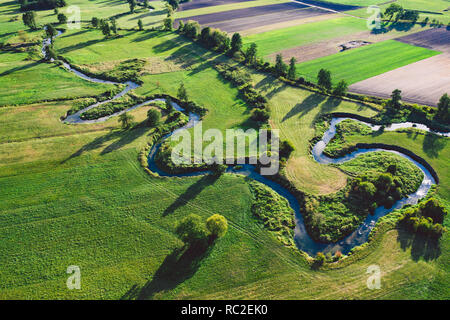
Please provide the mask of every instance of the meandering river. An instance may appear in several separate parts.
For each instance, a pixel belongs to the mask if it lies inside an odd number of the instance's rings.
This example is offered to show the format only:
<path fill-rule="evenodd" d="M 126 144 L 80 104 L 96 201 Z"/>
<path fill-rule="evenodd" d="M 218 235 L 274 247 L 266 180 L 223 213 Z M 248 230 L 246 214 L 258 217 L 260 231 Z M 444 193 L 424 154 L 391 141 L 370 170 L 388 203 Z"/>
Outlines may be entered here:
<path fill-rule="evenodd" d="M 420 169 L 424 175 L 423 181 L 417 191 L 398 201 L 390 208 L 378 207 L 373 215 L 368 215 L 364 222 L 352 233 L 337 243 L 326 244 L 314 241 L 306 231 L 298 200 L 291 192 L 279 184 L 258 173 L 254 165 L 243 165 L 239 167 L 230 166 L 226 171 L 249 177 L 266 185 L 285 198 L 295 213 L 296 223 L 294 240 L 299 249 L 313 256 L 318 252 L 335 252 L 339 250 L 343 253 L 347 253 L 354 247 L 362 244 L 368 240 L 370 232 L 379 218 L 406 204 L 416 204 L 421 198 L 425 197 L 431 186 L 437 183 L 430 171 L 423 165 L 404 153 L 380 148 L 376 149 L 360 149 L 343 157 L 336 159 L 329 158 L 323 154 L 323 150 L 336 133 L 336 126 L 339 122 L 352 117 L 336 117 L 331 120 L 330 126 L 320 141 L 316 143 L 312 150 L 312 154 L 315 160 L 322 164 L 341 163 L 352 160 L 360 155 L 371 152 L 382 151 L 394 153 L 410 161 Z M 63 121 L 67 123 L 85 124 L 105 121 L 110 118 L 131 110 L 148 104 L 154 101 L 160 101 L 164 99 L 152 99 L 106 117 L 94 120 L 81 120 L 81 114 L 100 105 L 114 100 L 124 95 L 131 90 L 140 86 L 136 83 L 129 81 L 124 83 L 126 87 L 112 98 L 89 106 L 67 117 Z M 161 176 L 178 177 L 197 176 L 207 174 L 207 171 L 181 174 L 169 174 L 160 169 L 155 163 L 154 159 L 162 143 L 177 131 L 194 127 L 198 122 L 200 117 L 194 113 L 189 113 L 189 120 L 187 124 L 162 138 L 159 143 L 155 144 L 150 150 L 148 158 L 148 168 Z M 404 123 L 394 124 L 384 128 L 385 131 L 414 127 L 429 132 L 449 137 L 449 133 L 434 132 L 424 125 L 408 122 Z M 94 78 L 72 68 L 69 64 L 64 62 L 63 66 L 69 71 L 81 78 L 93 82 L 111 84 L 120 84 L 115 82 Z M 45 47 L 51 44 L 50 38 L 43 41 L 42 51 L 45 56 Z M 354 119 L 361 122 L 378 131 L 379 126 Z M 186 112 L 177 104 L 172 102 L 175 109 L 179 111 Z M 62 33 L 58 32 L 58 36 Z"/>

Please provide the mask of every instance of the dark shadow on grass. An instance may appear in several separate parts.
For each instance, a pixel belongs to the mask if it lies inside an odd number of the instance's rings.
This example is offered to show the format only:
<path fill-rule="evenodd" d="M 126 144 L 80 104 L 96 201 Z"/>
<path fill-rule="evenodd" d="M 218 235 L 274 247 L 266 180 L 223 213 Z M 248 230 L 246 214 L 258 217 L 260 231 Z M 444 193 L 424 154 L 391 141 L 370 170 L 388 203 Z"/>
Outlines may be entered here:
<path fill-rule="evenodd" d="M 301 118 L 324 101 L 326 98 L 324 95 L 315 93 L 310 95 L 305 99 L 301 102 L 296 105 L 283 117 L 282 122 L 283 122 L 297 115 L 298 115 L 298 118 Z"/>
<path fill-rule="evenodd" d="M 96 138 L 92 141 L 82 147 L 77 151 L 61 162 L 62 164 L 87 152 L 102 148 L 106 144 L 111 141 L 113 141 L 103 149 L 100 153 L 102 155 L 109 153 L 118 149 L 132 142 L 139 137 L 144 134 L 147 130 L 145 127 L 144 123 L 141 123 L 130 130 L 112 130 L 106 134 Z"/>
<path fill-rule="evenodd" d="M 440 155 L 439 154 L 444 148 L 447 144 L 447 138 L 439 136 L 435 134 L 428 132 L 425 136 L 423 143 L 423 151 L 431 158 L 436 158 Z"/>
<path fill-rule="evenodd" d="M 207 187 L 215 183 L 218 177 L 213 175 L 204 175 L 198 180 L 193 184 L 187 188 L 185 192 L 178 197 L 171 205 L 164 210 L 163 216 L 167 216 L 167 215 L 172 213 L 179 208 L 183 206 L 188 202 L 194 199 Z"/>
<path fill-rule="evenodd" d="M 11 74 L 15 72 L 26 70 L 38 65 L 42 62 L 40 61 L 34 61 L 36 62 L 31 62 L 24 65 L 12 68 L 0 73 L 0 77 L 3 76 L 5 76 Z"/>
<path fill-rule="evenodd" d="M 136 299 L 143 300 L 152 299 L 156 293 L 171 290 L 177 287 L 177 286 L 193 276 L 199 268 L 201 261 L 209 255 L 214 246 L 214 242 L 209 244 L 205 241 L 200 241 L 190 245 L 186 245 L 180 248 L 174 249 L 172 253 L 166 257 L 161 265 L 153 276 L 152 280 L 147 283 L 144 287 L 139 290 L 134 285 L 121 299 Z"/>
<path fill-rule="evenodd" d="M 411 256 L 414 261 L 418 261 L 422 258 L 423 260 L 428 261 L 436 259 L 440 256 L 441 252 L 439 244 L 439 240 L 429 238 L 423 235 L 409 232 L 403 229 L 399 229 L 397 239 L 400 243 L 401 248 L 404 250 L 411 248 Z"/>

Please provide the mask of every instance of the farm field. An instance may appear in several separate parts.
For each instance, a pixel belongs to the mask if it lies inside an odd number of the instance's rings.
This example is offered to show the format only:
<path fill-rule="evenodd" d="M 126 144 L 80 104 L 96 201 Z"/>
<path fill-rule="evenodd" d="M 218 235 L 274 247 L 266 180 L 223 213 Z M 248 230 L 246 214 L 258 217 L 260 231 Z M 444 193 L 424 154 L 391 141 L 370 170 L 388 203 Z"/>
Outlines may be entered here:
<path fill-rule="evenodd" d="M 436 124 L 436 103 L 444 92 L 450 92 L 449 30 L 419 24 L 376 34 L 367 30 L 366 20 L 351 16 L 380 1 L 366 0 L 295 1 L 275 0 L 190 0 L 173 13 L 174 22 L 196 20 L 203 25 L 242 35 L 242 51 L 236 54 L 220 53 L 174 30 L 161 30 L 167 11 L 165 1 L 148 1 L 153 10 L 138 5 L 132 14 L 127 1 L 66 0 L 81 8 L 81 29 L 70 30 L 55 24 L 64 32 L 54 39 L 52 48 L 57 54 L 56 61 L 47 61 L 40 51 L 45 33 L 41 26 L 57 20 L 53 10 L 35 11 L 39 29 L 32 32 L 23 24 L 17 1 L 0 3 L 0 252 L 0 299 L 110 299 L 114 300 L 281 299 L 395 299 L 450 299 L 450 213 L 443 218 L 442 225 L 447 228 L 438 241 L 407 230 L 397 224 L 404 211 L 396 210 L 377 220 L 369 241 L 338 258 L 327 254 L 324 263 L 318 266 L 319 256 L 300 251 L 292 238 L 290 243 L 283 242 L 303 224 L 305 230 L 341 219 L 340 212 L 360 177 L 396 176 L 391 171 L 396 158 L 419 170 L 415 164 L 395 153 L 388 162 L 382 152 L 374 154 L 379 162 L 350 160 L 348 168 L 318 162 L 312 149 L 328 128 L 332 113 L 352 114 L 361 117 L 398 121 L 406 119 L 406 106 L 394 117 L 388 102 L 332 94 L 323 89 L 284 79 L 274 72 L 243 60 L 250 43 L 257 44 L 257 57 L 273 64 L 277 53 L 282 53 L 285 62 L 297 56 L 296 75 L 316 84 L 319 69 L 330 70 L 333 84 L 346 79 L 350 91 L 388 98 L 394 88 L 402 89 L 402 101 L 426 104 L 406 120 Z M 214 129 L 224 135 L 228 129 L 278 129 L 281 141 L 292 146 L 292 154 L 281 160 L 280 189 L 232 171 L 194 176 L 160 176 L 150 171 L 149 145 L 184 124 L 187 118 L 204 110 L 202 130 Z M 415 128 L 390 131 L 382 129 L 367 134 L 354 130 L 345 138 L 348 145 L 360 143 L 386 144 L 411 151 L 434 169 L 440 181 L 428 194 L 450 211 L 449 138 Z M 121 98 L 131 105 L 168 95 L 187 110 L 182 114 L 163 101 L 154 101 L 122 114 L 131 116 L 128 127 L 116 110 L 108 120 L 96 123 L 65 123 L 64 118 L 72 112 L 91 106 L 102 96 L 113 99 L 90 110 L 95 111 Z M 209 241 L 206 250 L 180 235 L 180 223 L 190 214 L 198 215 L 202 222 L 215 213 L 224 216 L 229 227 L 225 235 Z M 60 66 L 60 58 L 91 77 L 137 82 L 124 96 L 110 98 L 126 86 L 91 82 Z M 446 1 L 398 0 L 421 11 L 441 12 Z M 115 17 L 120 30 L 107 36 L 101 28 L 92 28 L 91 17 L 107 19 Z M 67 290 L 67 266 L 80 266 L 82 275 L 81 290 Z M 371 290 L 367 286 L 368 266 L 381 266 L 381 289 Z M 372 43 L 338 53 L 338 46 L 353 40 L 364 40 Z M 403 181 L 394 178 L 382 195 L 393 200 L 393 188 Z M 350 208 L 356 220 L 369 214 L 363 206 Z M 254 118 L 258 110 L 268 112 L 265 122 Z M 283 187 L 298 202 L 299 210 L 282 191 Z M 150 122 L 152 110 L 161 117 L 155 125 Z M 257 107 L 251 96 L 256 96 L 263 107 Z M 140 19 L 143 30 L 137 28 Z"/>
<path fill-rule="evenodd" d="M 305 62 L 298 65 L 298 72 L 309 80 L 314 80 L 319 70 L 323 68 L 330 70 L 335 81 L 346 80 L 348 84 L 352 84 L 379 74 L 440 54 L 440 52 L 414 46 L 391 40 L 390 40 L 338 53 L 336 55 L 324 57 L 310 61 Z M 353 68 L 348 68 L 350 63 Z M 372 60 L 371 57 L 378 57 Z"/>
<path fill-rule="evenodd" d="M 419 61 L 374 77 L 356 83 L 349 87 L 352 91 L 365 94 L 388 97 L 394 86 L 401 89 L 405 100 L 410 102 L 436 106 L 443 93 L 450 92 L 450 37 L 447 36 L 448 30 L 442 28 L 438 29 L 431 29 L 395 39 L 398 41 L 420 47 L 441 51 L 443 54 Z"/>

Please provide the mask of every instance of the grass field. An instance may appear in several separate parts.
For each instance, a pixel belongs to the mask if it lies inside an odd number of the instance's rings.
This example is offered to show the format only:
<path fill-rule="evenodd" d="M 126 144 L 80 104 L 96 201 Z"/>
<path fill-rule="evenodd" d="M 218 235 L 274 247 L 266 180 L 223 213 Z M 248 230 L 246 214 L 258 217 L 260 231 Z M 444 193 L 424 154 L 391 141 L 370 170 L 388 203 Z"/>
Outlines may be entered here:
<path fill-rule="evenodd" d="M 446 299 L 450 298 L 449 233 L 444 234 L 439 250 L 401 231 L 389 229 L 378 236 L 370 247 L 353 261 L 312 270 L 306 259 L 295 250 L 285 246 L 252 215 L 253 196 L 246 178 L 226 173 L 218 179 L 209 176 L 182 178 L 155 178 L 145 173 L 138 160 L 139 153 L 155 132 L 143 124 L 149 106 L 131 111 L 138 125 L 131 130 L 121 130 L 117 118 L 93 125 L 64 125 L 59 119 L 73 106 L 71 101 L 31 103 L 38 100 L 72 97 L 72 94 L 93 96 L 111 87 L 91 84 L 54 65 L 24 61 L 22 53 L 1 53 L 0 73 L 13 69 L 0 78 L 0 98 L 8 104 L 29 103 L 25 105 L 0 107 L 0 225 L 2 237 L 0 250 L 0 299 L 346 299 Z M 121 31 L 122 38 L 105 41 L 99 31 L 82 29 L 68 32 L 56 40 L 55 49 L 72 63 L 107 70 L 119 61 L 135 58 L 147 59 L 148 64 L 156 65 L 140 76 L 144 84 L 135 93 L 146 95 L 160 92 L 175 95 L 180 83 L 184 83 L 190 99 L 209 110 L 204 120 L 204 128 L 248 128 L 249 112 L 237 89 L 222 79 L 212 66 L 227 59 L 205 50 L 172 33 Z M 270 125 L 281 130 L 281 138 L 291 140 L 296 149 L 287 164 L 286 175 L 301 191 L 320 194 L 337 191 L 345 185 L 348 177 L 338 169 L 316 163 L 309 152 L 309 141 L 315 134 L 314 122 L 321 114 L 340 111 L 372 117 L 377 112 L 367 106 L 329 97 L 285 85 L 269 76 L 251 71 L 254 84 L 268 99 L 271 112 Z M 206 218 L 215 213 L 223 214 L 229 222 L 229 232 L 188 268 L 182 252 L 183 244 L 174 232 L 180 219 L 191 212 Z M 424 157 L 435 167 L 442 180 L 437 194 L 449 208 L 448 141 L 422 134 L 389 132 L 376 136 L 364 136 L 362 142 L 383 142 L 401 145 Z M 329 23 L 319 27 L 313 23 L 279 34 L 279 48 L 289 46 L 289 41 L 297 42 L 308 41 L 307 36 L 316 35 L 323 40 L 336 36 L 337 32 L 356 32 L 364 22 L 339 19 L 328 33 Z M 127 10 L 127 3 L 75 0 L 84 6 L 89 14 L 108 17 Z M 15 14 L 17 6 L 8 2 L 0 6 L 0 27 L 8 26 L 1 39 L 13 39 L 22 22 L 8 22 L 6 13 Z M 391 61 L 399 51 L 417 59 L 431 52 L 410 50 L 408 45 L 385 42 L 383 50 L 371 52 L 389 54 Z M 381 290 L 367 290 L 367 266 L 378 264 L 383 272 Z M 67 269 L 71 264 L 81 267 L 81 290 L 66 289 Z M 142 12 L 119 17 L 119 23 L 134 25 Z M 262 51 L 274 50 L 266 34 L 259 44 Z M 348 53 L 369 59 L 371 55 L 356 49 Z M 55 18 L 48 12 L 39 12 L 42 21 Z M 333 74 L 335 79 L 345 70 L 340 66 Z M 408 58 L 399 53 L 399 63 L 407 63 Z M 361 71 L 366 75 L 374 71 L 367 67 Z M 443 223 L 450 228 L 450 216 Z M 383 57 L 386 67 L 394 67 Z M 161 13 L 145 18 L 156 19 Z M 178 68 L 165 68 L 170 63 Z"/>
<path fill-rule="evenodd" d="M 9 105 L 30 103 L 43 100 L 66 99 L 84 96 L 89 96 L 99 94 L 115 87 L 115 86 L 96 83 L 88 82 L 78 78 L 54 64 L 48 64 L 37 61 L 25 61 L 27 53 L 18 53 L 0 52 L 0 105 Z"/>
<path fill-rule="evenodd" d="M 342 80 L 346 80 L 348 84 L 354 83 L 403 66 L 421 60 L 437 55 L 439 52 L 398 42 L 393 40 L 381 42 L 332 55 L 305 62 L 297 65 L 298 74 L 303 76 L 310 81 L 316 81 L 317 77 L 318 71 L 323 68 L 331 71 L 332 77 L 335 82 Z"/>

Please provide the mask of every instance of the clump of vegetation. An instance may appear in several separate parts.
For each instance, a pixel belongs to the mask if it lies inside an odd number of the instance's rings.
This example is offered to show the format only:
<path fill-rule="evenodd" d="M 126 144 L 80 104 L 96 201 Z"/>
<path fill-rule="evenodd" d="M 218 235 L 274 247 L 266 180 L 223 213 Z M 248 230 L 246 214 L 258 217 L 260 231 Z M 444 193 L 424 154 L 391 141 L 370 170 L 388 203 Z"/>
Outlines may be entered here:
<path fill-rule="evenodd" d="M 176 228 L 176 232 L 181 239 L 183 241 L 188 245 L 198 244 L 200 242 L 205 244 L 208 239 L 210 244 L 220 237 L 223 237 L 226 233 L 228 229 L 228 223 L 225 217 L 221 215 L 217 214 L 212 215 L 207 219 L 205 223 L 201 217 L 195 214 L 190 214 L 182 219 Z"/>
<path fill-rule="evenodd" d="M 433 239 L 439 239 L 446 230 L 446 228 L 442 225 L 445 217 L 447 214 L 446 208 L 435 198 L 431 197 L 426 201 L 422 202 L 419 206 L 406 209 L 402 214 L 399 220 L 399 225 L 404 227 L 411 232 L 420 234 Z"/>
<path fill-rule="evenodd" d="M 215 65 L 216 70 L 227 80 L 237 87 L 244 101 L 248 104 L 251 109 L 253 109 L 251 117 L 252 120 L 261 125 L 268 122 L 269 116 L 268 100 L 254 88 L 251 75 L 247 70 L 224 63 Z"/>
<path fill-rule="evenodd" d="M 86 111 L 81 114 L 80 118 L 84 120 L 93 120 L 112 115 L 113 114 L 127 109 L 131 107 L 136 104 L 143 102 L 143 99 L 127 94 L 120 98 L 100 105 L 96 107 Z"/>
<path fill-rule="evenodd" d="M 250 181 L 249 184 L 254 198 L 252 206 L 252 212 L 254 216 L 261 220 L 265 227 L 272 232 L 280 242 L 287 246 L 294 246 L 294 232 L 295 224 L 294 213 L 288 204 L 287 200 L 266 186 L 255 181 Z"/>
<path fill-rule="evenodd" d="M 153 109 L 149 109 L 147 113 L 147 123 L 149 127 L 156 127 L 159 123 L 161 118 L 161 114 L 158 110 L 151 108 Z"/>
<path fill-rule="evenodd" d="M 309 232 L 314 239 L 324 242 L 335 242 L 354 231 L 369 214 L 373 213 L 376 208 L 382 205 L 389 208 L 398 200 L 417 190 L 423 179 L 423 172 L 407 160 L 389 152 L 372 152 L 358 157 L 338 166 L 343 170 L 354 176 L 344 189 L 330 195 L 316 196 L 306 196 L 303 210 L 304 220 Z"/>
<path fill-rule="evenodd" d="M 128 129 L 132 127 L 134 123 L 134 117 L 130 114 L 126 112 L 124 113 L 122 113 L 119 117 L 119 122 L 121 123 L 121 127 L 124 129 Z"/>

